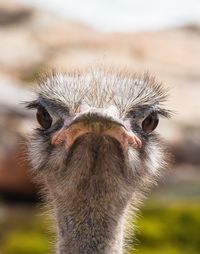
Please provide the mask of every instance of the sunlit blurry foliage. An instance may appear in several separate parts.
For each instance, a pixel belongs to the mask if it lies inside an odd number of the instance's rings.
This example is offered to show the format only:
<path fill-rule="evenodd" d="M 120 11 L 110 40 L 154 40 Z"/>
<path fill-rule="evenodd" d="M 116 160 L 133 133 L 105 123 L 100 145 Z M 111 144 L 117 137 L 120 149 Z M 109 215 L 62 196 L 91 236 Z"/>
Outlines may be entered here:
<path fill-rule="evenodd" d="M 51 224 L 49 219 L 45 218 L 49 216 L 43 215 L 38 215 L 38 210 L 28 208 L 21 207 L 21 213 L 18 206 L 17 209 L 13 208 L 13 210 L 6 221 L 0 223 L 0 254 L 44 254 L 55 253 L 52 251 L 54 245 L 55 239 L 54 235 L 52 231 L 52 226 L 49 226 L 48 223 Z"/>
<path fill-rule="evenodd" d="M 47 253 L 48 251 L 48 242 L 46 238 L 39 232 L 25 232 L 17 231 L 10 234 L 5 242 L 5 243 L 3 247 L 3 253 L 8 254 L 38 254 Z"/>
<path fill-rule="evenodd" d="M 136 245 L 136 250 L 130 253 L 143 254 L 195 254 L 200 253 L 200 204 L 194 204 L 186 203 L 184 204 L 174 204 L 163 206 L 152 204 L 144 207 L 138 219 L 138 229 L 136 233 L 137 241 L 133 241 Z M 45 254 L 54 253 L 53 241 L 54 237 L 51 231 L 49 231 L 49 227 L 45 221 L 45 216 L 26 216 L 12 218 L 5 222 L 0 224 L 0 254 Z"/>
<path fill-rule="evenodd" d="M 137 239 L 139 240 L 138 247 L 138 251 L 135 253 L 142 254 L 148 254 L 152 253 L 157 254 L 187 254 L 185 253 L 195 254 L 200 253 L 200 204 L 195 204 L 186 203 L 182 204 L 169 205 L 166 207 L 162 206 L 150 205 L 143 209 L 142 215 L 138 222 L 138 226 Z"/>

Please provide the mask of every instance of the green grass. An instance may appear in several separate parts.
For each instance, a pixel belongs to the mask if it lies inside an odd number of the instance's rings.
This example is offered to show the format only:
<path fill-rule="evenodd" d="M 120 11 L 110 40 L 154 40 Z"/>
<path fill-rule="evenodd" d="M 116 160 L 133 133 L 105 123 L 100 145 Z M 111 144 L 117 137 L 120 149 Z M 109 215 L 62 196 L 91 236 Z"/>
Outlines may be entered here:
<path fill-rule="evenodd" d="M 138 249 L 137 253 L 148 254 L 152 253 L 167 254 L 182 254 L 186 253 L 195 254 L 200 253 L 200 204 L 195 204 L 186 203 L 181 205 L 176 204 L 165 206 L 149 205 L 144 208 L 142 213 L 142 217 L 139 219 L 138 224 L 139 231 L 137 232 L 136 236 L 139 242 Z"/>
<path fill-rule="evenodd" d="M 32 207 L 14 207 L 6 211 L 7 217 L 6 215 L 6 220 L 0 221 L 0 254 L 40 254 L 53 253 L 53 243 L 55 238 L 53 232 L 48 228 L 51 228 L 45 215 L 39 215 L 39 210 Z"/>
<path fill-rule="evenodd" d="M 15 231 L 8 235 L 7 239 L 5 241 L 2 249 L 2 253 L 9 254 L 39 254 L 48 253 L 48 249 L 49 249 L 48 245 L 48 241 L 45 236 L 44 236 L 39 232 L 31 232 Z"/>
<path fill-rule="evenodd" d="M 200 253 L 200 204 L 196 203 L 196 204 L 185 203 L 179 204 L 176 203 L 163 205 L 153 204 L 147 204 L 143 209 L 137 221 L 138 229 L 136 233 L 137 241 L 133 240 L 134 244 L 136 241 L 136 251 L 130 251 L 130 253 L 143 254 L 195 254 Z M 45 254 L 54 253 L 54 234 L 48 230 L 49 226 L 45 221 L 45 216 L 38 216 L 38 210 L 30 209 L 25 212 L 18 209 L 16 213 L 13 208 L 11 215 L 7 216 L 7 220 L 0 221 L 0 254 Z"/>

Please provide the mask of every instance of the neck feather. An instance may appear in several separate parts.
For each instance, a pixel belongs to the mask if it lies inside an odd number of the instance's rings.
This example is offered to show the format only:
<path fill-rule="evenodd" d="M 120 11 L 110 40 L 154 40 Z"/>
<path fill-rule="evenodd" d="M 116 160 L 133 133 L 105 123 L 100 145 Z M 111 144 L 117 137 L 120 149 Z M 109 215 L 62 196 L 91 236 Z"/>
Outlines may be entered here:
<path fill-rule="evenodd" d="M 77 211 L 65 211 L 65 213 L 57 213 L 58 236 L 57 249 L 57 254 L 78 254 L 82 253 L 95 254 L 122 254 L 123 232 L 123 214 L 119 212 L 110 211 L 106 211 L 102 212 L 102 206 L 98 211 L 98 208 L 93 209 L 90 204 L 85 203 L 83 204 L 79 204 L 87 207 L 87 211 L 82 212 L 77 206 Z"/>

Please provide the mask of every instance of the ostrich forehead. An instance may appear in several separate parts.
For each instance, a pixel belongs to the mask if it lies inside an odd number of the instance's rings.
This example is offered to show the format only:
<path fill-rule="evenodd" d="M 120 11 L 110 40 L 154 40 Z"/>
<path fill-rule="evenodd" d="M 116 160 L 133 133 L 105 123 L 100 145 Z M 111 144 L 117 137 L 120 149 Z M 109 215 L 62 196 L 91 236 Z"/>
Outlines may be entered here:
<path fill-rule="evenodd" d="M 151 108 L 155 109 L 160 108 L 160 104 L 166 99 L 166 92 L 158 82 L 153 78 L 148 75 L 133 75 L 125 73 L 119 73 L 100 71 L 90 71 L 82 74 L 73 73 L 73 74 L 54 73 L 47 77 L 42 79 L 37 92 L 39 96 L 39 100 L 45 104 L 54 105 L 62 107 L 67 107 L 69 111 L 73 113 L 76 112 L 77 108 L 81 103 L 85 103 L 93 107 L 104 108 L 114 105 L 119 109 L 120 115 L 136 108 L 144 109 Z"/>

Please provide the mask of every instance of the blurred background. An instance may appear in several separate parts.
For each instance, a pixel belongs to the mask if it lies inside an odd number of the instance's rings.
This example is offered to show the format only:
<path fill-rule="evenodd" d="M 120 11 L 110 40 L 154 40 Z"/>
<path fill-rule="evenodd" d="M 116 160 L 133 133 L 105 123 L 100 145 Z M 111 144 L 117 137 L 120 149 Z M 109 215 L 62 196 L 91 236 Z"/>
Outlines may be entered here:
<path fill-rule="evenodd" d="M 0 254 L 39 254 L 54 253 L 53 243 L 55 238 L 53 229 L 47 215 L 42 208 L 37 186 L 32 183 L 29 171 L 30 167 L 25 159 L 23 140 L 31 131 L 35 124 L 35 115 L 25 110 L 21 102 L 31 99 L 31 90 L 36 84 L 36 80 L 39 73 L 52 67 L 61 70 L 72 70 L 77 67 L 82 69 L 101 63 L 106 66 L 125 67 L 131 72 L 141 72 L 148 71 L 166 86 L 170 88 L 170 99 L 165 105 L 176 112 L 172 120 L 162 120 L 158 130 L 167 141 L 174 156 L 175 162 L 168 171 L 161 183 L 153 192 L 143 206 L 137 222 L 136 240 L 132 240 L 136 248 L 135 253 L 150 254 L 195 254 L 200 253 L 200 102 L 200 0 L 194 0 L 111 0 L 59 0 L 0 0 L 0 7 Z"/>

